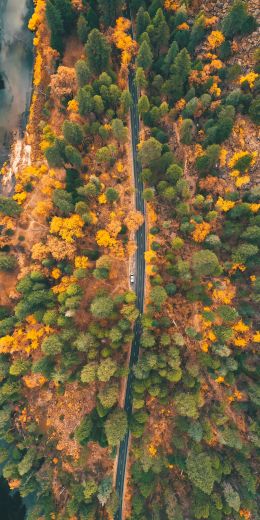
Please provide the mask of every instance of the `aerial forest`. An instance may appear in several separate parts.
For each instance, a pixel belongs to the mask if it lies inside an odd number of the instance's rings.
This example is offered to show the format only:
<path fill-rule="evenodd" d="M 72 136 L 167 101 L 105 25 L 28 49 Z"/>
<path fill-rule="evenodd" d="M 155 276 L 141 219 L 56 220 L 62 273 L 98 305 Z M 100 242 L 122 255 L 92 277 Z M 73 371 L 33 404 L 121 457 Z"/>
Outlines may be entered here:
<path fill-rule="evenodd" d="M 0 173 L 0 472 L 13 494 L 20 496 L 26 507 L 26 520 L 259 520 L 260 389 L 259 384 L 260 220 L 259 156 L 260 88 L 259 7 L 254 0 L 201 1 L 197 0 L 34 0 L 34 9 L 27 28 L 33 35 L 34 59 L 32 94 L 20 161 L 16 164 L 12 189 L 7 193 L 5 181 L 15 164 L 6 161 Z"/>

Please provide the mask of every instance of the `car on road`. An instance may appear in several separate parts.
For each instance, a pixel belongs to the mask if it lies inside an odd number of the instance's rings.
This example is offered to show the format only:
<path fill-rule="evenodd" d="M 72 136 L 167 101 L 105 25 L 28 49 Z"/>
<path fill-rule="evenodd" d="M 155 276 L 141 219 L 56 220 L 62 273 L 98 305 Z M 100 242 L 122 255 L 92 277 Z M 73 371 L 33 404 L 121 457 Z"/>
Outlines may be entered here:
<path fill-rule="evenodd" d="M 132 272 L 130 275 L 130 282 L 132 286 L 135 282 L 135 276 Z"/>

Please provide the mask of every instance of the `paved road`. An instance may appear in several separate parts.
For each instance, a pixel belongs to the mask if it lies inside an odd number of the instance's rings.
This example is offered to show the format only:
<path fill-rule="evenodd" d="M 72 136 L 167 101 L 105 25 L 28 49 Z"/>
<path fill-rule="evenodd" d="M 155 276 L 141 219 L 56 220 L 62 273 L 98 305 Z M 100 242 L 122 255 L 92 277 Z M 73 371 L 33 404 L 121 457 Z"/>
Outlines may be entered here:
<path fill-rule="evenodd" d="M 136 209 L 145 214 L 144 200 L 142 198 L 143 184 L 140 178 L 140 166 L 137 159 L 137 147 L 139 136 L 139 120 L 137 102 L 138 104 L 138 93 L 134 81 L 134 73 L 132 70 L 129 75 L 129 87 L 133 100 L 133 105 L 131 110 L 132 145 L 135 189 Z M 137 249 L 136 256 L 135 290 L 137 295 L 137 306 L 140 312 L 143 313 L 144 295 L 145 271 L 145 263 L 144 256 L 146 241 L 145 236 L 145 222 L 139 229 L 136 234 Z M 122 520 L 122 510 L 124 491 L 125 473 L 128 453 L 129 431 L 120 444 L 119 450 L 117 471 L 116 484 L 116 488 L 119 498 L 119 508 L 115 516 L 115 520 Z M 130 373 L 127 382 L 125 402 L 124 409 L 129 415 L 132 409 L 132 393 L 131 389 L 132 385 L 133 377 L 131 369 L 136 364 L 138 360 L 141 332 L 141 323 L 139 317 L 134 326 L 134 335 L 132 345 L 129 365 Z"/>

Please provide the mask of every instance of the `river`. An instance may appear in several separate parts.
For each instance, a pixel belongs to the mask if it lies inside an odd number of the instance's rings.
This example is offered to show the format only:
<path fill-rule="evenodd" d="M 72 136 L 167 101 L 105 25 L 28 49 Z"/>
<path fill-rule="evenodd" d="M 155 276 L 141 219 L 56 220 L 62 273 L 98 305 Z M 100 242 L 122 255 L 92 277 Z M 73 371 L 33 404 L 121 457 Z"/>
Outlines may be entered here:
<path fill-rule="evenodd" d="M 31 96 L 33 65 L 33 36 L 27 28 L 28 21 L 33 11 L 33 0 L 0 0 L 0 168 L 9 157 L 12 142 L 16 140 L 15 146 L 19 145 L 23 132 L 25 128 L 30 104 Z M 1 476 L 1 467 L 0 470 L 0 518 L 4 520 L 24 520 L 25 516 L 25 508 L 18 493 L 10 492 L 8 484 Z M 0 450 L 1 448 L 1 438 L 0 440 Z"/>
<path fill-rule="evenodd" d="M 32 0 L 0 0 L 0 167 L 8 157 L 11 143 L 18 130 L 22 133 L 25 126 L 29 108 L 31 95 L 33 59 L 33 48 L 32 41 L 33 37 L 27 27 L 28 20 L 32 12 L 33 6 Z"/>

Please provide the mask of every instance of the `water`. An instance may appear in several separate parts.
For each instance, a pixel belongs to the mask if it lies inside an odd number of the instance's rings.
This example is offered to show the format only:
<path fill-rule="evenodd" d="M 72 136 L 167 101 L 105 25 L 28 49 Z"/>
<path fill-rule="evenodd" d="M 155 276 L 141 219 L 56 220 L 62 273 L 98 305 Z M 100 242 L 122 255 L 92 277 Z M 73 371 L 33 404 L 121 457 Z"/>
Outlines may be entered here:
<path fill-rule="evenodd" d="M 14 134 L 17 134 L 17 129 L 23 129 L 29 107 L 32 81 L 33 56 L 32 35 L 27 28 L 28 20 L 32 12 L 33 4 L 32 0 L 0 0 L 0 167 L 8 157 L 10 150 L 10 145 Z"/>
<path fill-rule="evenodd" d="M 13 138 L 16 140 L 13 153 L 20 158 L 22 145 L 21 138 L 25 125 L 29 108 L 31 94 L 33 63 L 33 54 L 32 35 L 27 28 L 28 21 L 32 13 L 33 7 L 33 0 L 0 0 L 0 168 L 7 159 L 10 153 L 10 148 Z M 26 511 L 18 492 L 10 492 L 8 484 L 1 476 L 1 467 L 0 470 L 0 520 L 24 520 Z M 15 172 L 16 163 L 14 159 L 12 168 Z"/>
<path fill-rule="evenodd" d="M 8 485 L 4 478 L 0 478 L 0 487 L 1 491 L 0 496 L 0 505 L 1 509 L 0 518 L 3 520 L 23 520 L 25 517 L 25 506 L 23 505 L 18 493 L 10 493 Z"/>

